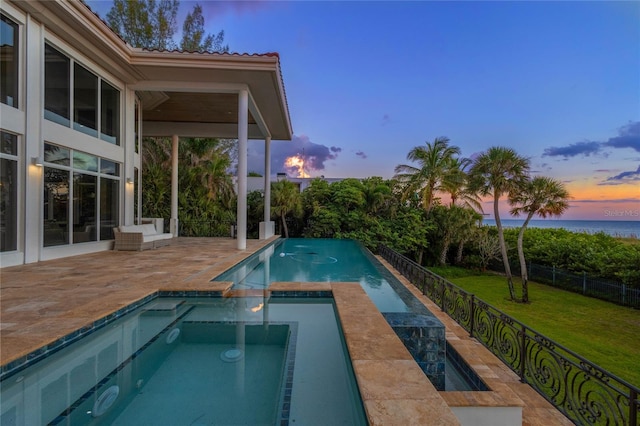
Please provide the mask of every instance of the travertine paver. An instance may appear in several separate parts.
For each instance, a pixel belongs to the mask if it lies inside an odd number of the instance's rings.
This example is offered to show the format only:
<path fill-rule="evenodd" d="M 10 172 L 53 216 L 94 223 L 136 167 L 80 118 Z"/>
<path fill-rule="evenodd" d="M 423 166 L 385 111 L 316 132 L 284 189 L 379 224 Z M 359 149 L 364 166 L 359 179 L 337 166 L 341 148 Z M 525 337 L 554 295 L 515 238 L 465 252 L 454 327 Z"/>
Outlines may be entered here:
<path fill-rule="evenodd" d="M 267 240 L 247 240 L 247 250 L 241 251 L 236 248 L 237 241 L 229 238 L 181 238 L 174 239 L 171 245 L 154 250 L 134 251 L 107 251 L 0 269 L 0 363 L 5 364 L 61 337 L 110 313 L 159 290 L 215 290 L 227 288 L 229 283 L 215 283 L 210 280 L 261 248 L 277 237 Z"/>
<path fill-rule="evenodd" d="M 236 240 L 221 238 L 181 238 L 174 240 L 170 246 L 139 252 L 118 252 L 108 251 L 13 267 L 0 269 L 0 363 L 5 364 L 116 310 L 159 290 L 226 290 L 231 283 L 209 281 L 272 241 L 247 240 L 247 251 L 236 250 Z M 273 283 L 272 289 L 304 291 L 310 289 L 325 291 L 332 289 L 359 385 L 366 398 L 366 410 L 371 425 L 445 425 L 458 424 L 447 405 L 474 404 L 491 404 L 493 400 L 467 392 L 433 392 L 430 382 L 426 383 L 416 377 L 426 378 L 397 337 L 359 286 L 327 283 Z M 465 332 L 387 264 L 381 260 L 447 326 L 447 338 L 467 360 L 486 382 L 498 390 L 501 406 L 518 401 L 524 401 L 523 425 L 572 424 L 567 419 L 529 387 L 519 382 L 515 374 Z M 408 389 L 415 391 L 424 390 L 419 399 L 406 398 Z M 396 374 L 377 374 L 383 371 Z"/>

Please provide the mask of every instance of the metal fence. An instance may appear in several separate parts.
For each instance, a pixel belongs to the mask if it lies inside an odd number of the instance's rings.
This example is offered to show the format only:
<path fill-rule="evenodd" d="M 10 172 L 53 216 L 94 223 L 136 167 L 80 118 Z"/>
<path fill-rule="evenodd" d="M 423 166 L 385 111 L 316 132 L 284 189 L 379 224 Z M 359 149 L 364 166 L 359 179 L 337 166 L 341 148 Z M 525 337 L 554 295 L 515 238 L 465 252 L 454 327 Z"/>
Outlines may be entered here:
<path fill-rule="evenodd" d="M 558 268 L 534 264 L 529 264 L 528 269 L 528 276 L 529 280 L 554 286 L 585 295 L 613 302 L 622 305 L 640 308 L 640 289 L 630 288 L 624 284 L 597 278 L 589 276 L 585 273 L 581 274 L 577 274 Z"/>
<path fill-rule="evenodd" d="M 516 320 L 492 306 L 385 246 L 379 246 L 379 254 L 461 326 L 518 374 L 522 382 L 527 383 L 577 425 L 621 425 L 638 426 L 640 418 L 639 388 L 628 383 Z"/>

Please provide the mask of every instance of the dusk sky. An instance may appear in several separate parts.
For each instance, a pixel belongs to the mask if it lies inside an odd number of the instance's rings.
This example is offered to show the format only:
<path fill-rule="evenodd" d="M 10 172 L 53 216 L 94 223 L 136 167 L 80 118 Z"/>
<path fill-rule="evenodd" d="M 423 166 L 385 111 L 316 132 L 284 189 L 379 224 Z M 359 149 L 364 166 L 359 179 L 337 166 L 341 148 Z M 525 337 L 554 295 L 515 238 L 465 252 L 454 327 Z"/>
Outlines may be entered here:
<path fill-rule="evenodd" d="M 305 171 L 309 176 L 342 177 L 393 176 L 395 165 L 405 163 L 409 149 L 444 135 L 461 148 L 463 156 L 471 158 L 492 146 L 508 146 L 530 159 L 533 173 L 553 177 L 564 182 L 573 197 L 570 208 L 562 219 L 640 220 L 640 2 L 372 2 L 364 1 L 342 2 L 224 2 L 202 1 L 207 29 L 211 34 L 223 30 L 231 52 L 248 53 L 279 52 L 294 136 L 293 142 L 272 142 L 272 172 L 298 172 L 285 166 L 286 157 L 305 154 Z M 249 142 L 249 171 L 263 172 L 263 142 Z M 104 19 L 111 5 L 111 1 L 86 1 Z M 184 17 L 196 2 L 182 0 L 177 39 Z"/>

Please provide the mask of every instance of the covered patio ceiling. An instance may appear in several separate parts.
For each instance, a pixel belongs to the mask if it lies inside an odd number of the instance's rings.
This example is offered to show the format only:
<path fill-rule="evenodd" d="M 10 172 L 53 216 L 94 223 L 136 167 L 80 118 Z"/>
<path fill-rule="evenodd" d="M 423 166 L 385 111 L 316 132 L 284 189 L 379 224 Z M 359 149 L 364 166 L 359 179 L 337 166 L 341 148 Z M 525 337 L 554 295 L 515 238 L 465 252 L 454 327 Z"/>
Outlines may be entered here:
<path fill-rule="evenodd" d="M 162 52 L 134 49 L 131 64 L 143 78 L 133 85 L 142 102 L 143 110 L 143 135 L 148 136 L 165 136 L 173 134 L 188 136 L 238 138 L 238 93 L 242 90 L 248 90 L 249 96 L 248 139 L 263 139 L 292 140 L 292 130 L 280 68 L 278 55 L 273 53 L 258 55 L 185 53 L 181 52 Z"/>

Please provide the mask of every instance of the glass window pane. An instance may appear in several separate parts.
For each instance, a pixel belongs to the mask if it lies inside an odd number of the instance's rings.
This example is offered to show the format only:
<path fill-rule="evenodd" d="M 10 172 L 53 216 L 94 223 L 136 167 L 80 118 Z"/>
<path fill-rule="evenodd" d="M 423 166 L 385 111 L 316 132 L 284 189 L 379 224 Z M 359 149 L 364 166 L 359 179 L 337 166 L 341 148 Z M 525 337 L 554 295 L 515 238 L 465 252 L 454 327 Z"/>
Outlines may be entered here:
<path fill-rule="evenodd" d="M 101 86 L 101 139 L 117 145 L 119 144 L 119 114 L 120 92 L 112 86 L 104 81 L 102 81 Z"/>
<path fill-rule="evenodd" d="M 98 83 L 98 78 L 82 66 L 76 63 L 74 67 L 74 129 L 93 136 L 97 137 Z"/>
<path fill-rule="evenodd" d="M 68 244 L 68 220 L 69 214 L 68 210 L 69 192 L 69 172 L 49 167 L 44 167 L 44 210 L 43 214 L 44 222 L 43 226 L 44 232 L 43 240 L 45 247 L 59 245 Z"/>
<path fill-rule="evenodd" d="M 70 59 L 46 43 L 45 48 L 45 118 L 65 126 L 69 126 L 70 94 Z"/>
<path fill-rule="evenodd" d="M 13 251 L 17 250 L 17 232 L 18 222 L 17 218 L 18 214 L 17 208 L 18 196 L 18 161 L 11 159 L 0 158 L 0 252 Z M 11 145 L 17 148 L 17 136 L 9 134 L 4 132 L 0 132 L 4 153 L 6 145 Z"/>
<path fill-rule="evenodd" d="M 96 241 L 97 237 L 96 226 L 97 198 L 97 176 L 95 176 L 79 173 L 74 173 L 73 190 L 73 244 L 92 241 Z"/>
<path fill-rule="evenodd" d="M 139 177 L 139 172 L 138 168 L 134 168 L 134 223 L 139 225 L 140 221 L 140 220 L 138 208 L 139 204 L 138 196 L 139 186 L 138 175 Z"/>
<path fill-rule="evenodd" d="M 140 115 L 140 108 L 139 103 L 136 99 L 135 103 L 134 114 L 134 132 L 135 148 L 135 152 L 138 153 L 139 151 L 139 136 L 140 118 L 139 113 Z"/>
<path fill-rule="evenodd" d="M 98 157 L 91 155 L 78 151 L 73 151 L 73 168 L 76 169 L 91 171 L 98 172 Z"/>
<path fill-rule="evenodd" d="M 119 226 L 119 187 L 120 181 L 107 178 L 100 178 L 100 240 L 110 240 L 114 239 L 113 228 Z"/>
<path fill-rule="evenodd" d="M 44 148 L 44 161 L 61 165 L 70 166 L 70 150 L 65 148 L 60 147 L 55 145 L 45 143 Z"/>
<path fill-rule="evenodd" d="M 18 25 L 2 14 L 0 17 L 0 102 L 18 108 Z"/>
<path fill-rule="evenodd" d="M 9 133 L 4 132 L 0 132 L 0 153 L 11 155 L 17 155 L 18 151 L 17 136 Z"/>
<path fill-rule="evenodd" d="M 101 159 L 101 162 L 100 173 L 114 176 L 118 176 L 120 175 L 119 168 L 119 163 L 103 159 Z"/>

